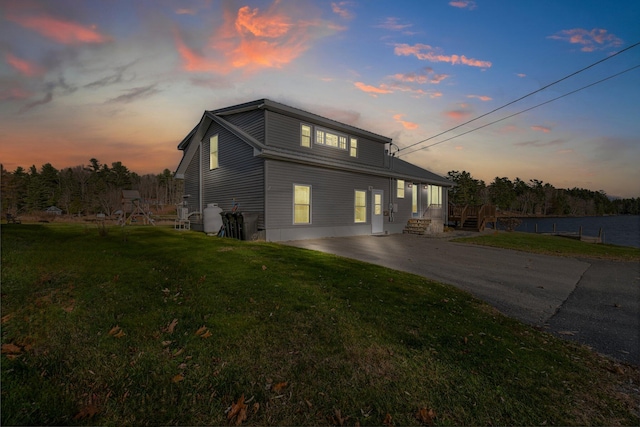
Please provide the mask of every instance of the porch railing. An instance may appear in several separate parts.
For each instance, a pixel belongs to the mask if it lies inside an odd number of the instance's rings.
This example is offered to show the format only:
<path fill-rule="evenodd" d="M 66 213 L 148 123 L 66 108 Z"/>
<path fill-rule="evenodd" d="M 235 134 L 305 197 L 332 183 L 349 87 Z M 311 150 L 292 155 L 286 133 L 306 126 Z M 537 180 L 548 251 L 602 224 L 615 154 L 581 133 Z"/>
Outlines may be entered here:
<path fill-rule="evenodd" d="M 434 219 L 442 219 L 443 217 L 443 208 L 441 204 L 430 204 L 426 209 L 423 214 L 423 218 Z"/>

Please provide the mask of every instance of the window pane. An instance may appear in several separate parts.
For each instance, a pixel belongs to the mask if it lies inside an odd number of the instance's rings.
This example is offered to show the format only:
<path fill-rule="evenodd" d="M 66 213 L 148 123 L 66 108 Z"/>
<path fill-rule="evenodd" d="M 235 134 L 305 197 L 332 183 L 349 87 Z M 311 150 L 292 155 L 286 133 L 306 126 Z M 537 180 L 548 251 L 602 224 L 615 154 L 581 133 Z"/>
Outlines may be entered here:
<path fill-rule="evenodd" d="M 294 224 L 306 224 L 310 223 L 311 202 L 311 187 L 304 185 L 294 185 Z"/>
<path fill-rule="evenodd" d="M 311 135 L 311 127 L 306 125 L 302 125 L 301 128 L 301 145 L 304 147 L 310 147 Z"/>
<path fill-rule="evenodd" d="M 326 133 L 326 145 L 334 147 L 338 147 L 338 136 L 330 133 Z"/>
<path fill-rule="evenodd" d="M 314 141 L 318 144 L 324 144 L 324 132 L 320 130 L 317 130 L 316 133 L 316 141 Z"/>
<path fill-rule="evenodd" d="M 308 205 L 309 203 L 309 198 L 310 188 L 307 186 L 295 186 L 295 204 L 304 204 Z"/>
<path fill-rule="evenodd" d="M 380 194 L 375 194 L 374 197 L 374 214 L 377 215 L 381 215 L 382 213 L 382 198 Z"/>
<path fill-rule="evenodd" d="M 297 205 L 295 206 L 294 215 L 294 223 L 299 224 L 304 223 L 308 223 L 310 222 L 309 218 L 310 218 L 309 212 L 310 214 L 310 206 L 306 205 Z"/>
<path fill-rule="evenodd" d="M 217 134 L 210 137 L 210 169 L 214 169 L 219 167 L 218 159 L 218 136 Z"/>
<path fill-rule="evenodd" d="M 350 141 L 350 156 L 353 157 L 357 157 L 357 139 L 353 138 L 351 138 Z"/>
<path fill-rule="evenodd" d="M 357 223 L 362 222 L 366 222 L 366 192 L 357 190 L 355 191 L 354 212 L 354 221 Z"/>
<path fill-rule="evenodd" d="M 340 136 L 339 139 L 339 148 L 344 149 L 346 149 L 346 137 L 342 136 Z"/>
<path fill-rule="evenodd" d="M 405 181 L 403 180 L 398 179 L 397 182 L 397 197 L 400 198 L 404 198 L 405 186 Z"/>

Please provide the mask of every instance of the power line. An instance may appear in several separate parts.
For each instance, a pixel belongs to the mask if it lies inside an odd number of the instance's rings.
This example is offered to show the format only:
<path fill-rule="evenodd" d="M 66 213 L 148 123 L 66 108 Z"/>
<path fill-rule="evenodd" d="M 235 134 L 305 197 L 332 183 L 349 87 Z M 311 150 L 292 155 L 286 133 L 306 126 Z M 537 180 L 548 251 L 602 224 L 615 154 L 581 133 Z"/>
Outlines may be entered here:
<path fill-rule="evenodd" d="M 435 135 L 402 148 L 397 153 L 435 138 L 452 131 L 477 120 L 493 113 L 546 89 L 552 86 L 578 74 L 597 65 L 618 55 L 639 45 L 640 45 L 640 41 L 615 53 L 579 70 L 568 75 L 547 85 L 510 102 L 472 119 L 447 130 Z"/>
<path fill-rule="evenodd" d="M 424 147 L 418 148 L 408 152 L 398 154 L 398 157 L 438 145 L 451 140 L 499 122 L 513 117 L 536 108 L 547 104 L 559 99 L 596 85 L 630 71 L 640 67 L 640 64 L 635 66 L 587 85 L 549 100 L 531 107 L 512 114 L 494 121 L 446 139 L 429 145 Z"/>

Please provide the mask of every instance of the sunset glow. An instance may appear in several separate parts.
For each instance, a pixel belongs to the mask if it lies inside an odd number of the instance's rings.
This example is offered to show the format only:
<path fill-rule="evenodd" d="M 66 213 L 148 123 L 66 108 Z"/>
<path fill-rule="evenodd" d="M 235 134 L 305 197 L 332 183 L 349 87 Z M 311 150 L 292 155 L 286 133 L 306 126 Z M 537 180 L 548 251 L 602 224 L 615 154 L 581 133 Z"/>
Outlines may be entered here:
<path fill-rule="evenodd" d="M 638 61 L 640 46 L 622 51 L 640 41 L 637 23 L 629 17 L 640 16 L 640 2 L 624 1 L 612 6 L 605 2 L 486 2 L 463 0 L 368 2 L 361 0 L 279 0 L 154 2 L 98 0 L 9 0 L 0 2 L 0 162 L 9 171 L 50 163 L 57 168 L 87 164 L 92 157 L 106 164 L 119 161 L 140 174 L 175 170 L 182 154 L 176 148 L 206 111 L 264 98 L 268 98 L 394 139 L 400 158 L 443 175 L 452 170 L 465 170 L 488 183 L 498 176 L 542 180 L 558 187 L 581 187 L 621 197 L 640 197 L 640 120 Z M 403 150 L 424 139 L 425 144 Z M 581 73 L 559 80 L 583 68 Z"/>

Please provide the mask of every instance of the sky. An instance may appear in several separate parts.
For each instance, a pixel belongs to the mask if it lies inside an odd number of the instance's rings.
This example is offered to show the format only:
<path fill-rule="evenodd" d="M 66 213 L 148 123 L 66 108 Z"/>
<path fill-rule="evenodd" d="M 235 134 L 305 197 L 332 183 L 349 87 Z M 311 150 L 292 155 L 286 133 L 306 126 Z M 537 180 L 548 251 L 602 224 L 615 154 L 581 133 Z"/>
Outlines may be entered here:
<path fill-rule="evenodd" d="M 467 171 L 487 184 L 500 177 L 540 180 L 557 188 L 585 188 L 618 197 L 640 197 L 640 67 L 640 46 L 630 47 L 640 41 L 640 1 L 558 0 L 344 0 L 225 0 L 0 0 L 0 162 L 8 171 L 51 163 L 56 169 L 88 164 L 92 157 L 107 165 L 119 161 L 138 174 L 175 170 L 183 153 L 176 148 L 206 111 L 266 98 L 393 138 L 398 157 L 444 176 L 450 171 Z"/>

